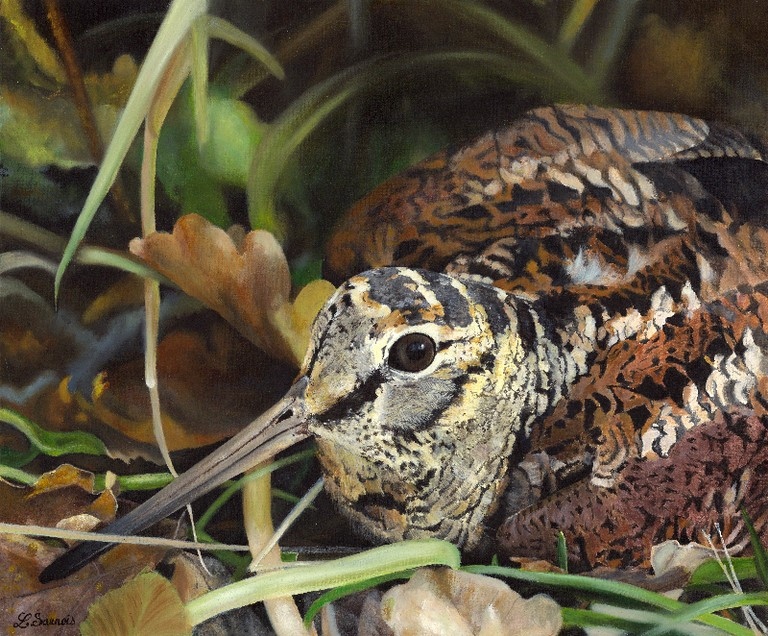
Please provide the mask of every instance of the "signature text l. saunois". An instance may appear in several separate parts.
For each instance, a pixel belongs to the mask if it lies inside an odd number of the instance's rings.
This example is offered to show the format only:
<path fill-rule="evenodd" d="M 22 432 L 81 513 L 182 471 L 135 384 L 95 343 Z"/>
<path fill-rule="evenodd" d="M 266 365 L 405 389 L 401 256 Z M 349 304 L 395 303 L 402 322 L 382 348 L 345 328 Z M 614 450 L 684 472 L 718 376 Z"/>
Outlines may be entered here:
<path fill-rule="evenodd" d="M 28 612 L 22 612 L 18 614 L 17 621 L 12 624 L 14 628 L 22 629 L 47 626 L 75 625 L 75 619 L 69 614 L 63 617 L 58 617 L 50 615 L 44 616 L 39 612 L 32 613 Z"/>

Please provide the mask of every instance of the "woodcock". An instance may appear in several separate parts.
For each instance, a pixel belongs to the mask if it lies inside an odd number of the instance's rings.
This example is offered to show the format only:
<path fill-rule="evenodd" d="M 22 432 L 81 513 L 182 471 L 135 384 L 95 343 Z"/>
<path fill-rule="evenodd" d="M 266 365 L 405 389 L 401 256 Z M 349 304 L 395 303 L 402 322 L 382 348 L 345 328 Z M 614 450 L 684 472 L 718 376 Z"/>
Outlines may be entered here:
<path fill-rule="evenodd" d="M 651 546 L 669 538 L 700 542 L 720 524 L 726 545 L 735 550 L 749 543 L 739 510 L 745 508 L 764 540 L 768 538 L 768 169 L 765 144 L 734 129 L 682 115 L 576 106 L 540 108 L 458 150 L 446 150 L 380 186 L 350 211 L 329 244 L 327 274 L 342 283 L 316 319 L 300 377 L 280 403 L 152 499 L 106 528 L 106 532 L 133 533 L 173 512 L 192 499 L 308 435 L 315 437 L 326 486 L 342 513 L 376 543 L 429 536 L 450 540 L 467 552 L 553 558 L 558 531 L 563 531 L 574 567 L 647 565 Z M 85 542 L 44 570 L 41 580 L 64 577 L 107 548 Z"/>

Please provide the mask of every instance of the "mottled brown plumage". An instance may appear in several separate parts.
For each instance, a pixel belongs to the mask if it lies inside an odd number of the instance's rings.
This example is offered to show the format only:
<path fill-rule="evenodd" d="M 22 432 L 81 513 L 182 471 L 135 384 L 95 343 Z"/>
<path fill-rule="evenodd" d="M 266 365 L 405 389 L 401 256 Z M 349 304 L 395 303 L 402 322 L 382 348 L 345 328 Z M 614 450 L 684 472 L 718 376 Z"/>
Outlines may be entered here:
<path fill-rule="evenodd" d="M 715 535 L 714 523 L 719 521 L 732 545 L 746 541 L 737 508 L 744 504 L 765 536 L 768 532 L 768 466 L 766 405 L 766 259 L 768 211 L 768 170 L 763 142 L 729 128 L 681 115 L 577 106 L 541 108 L 457 151 L 445 151 L 384 184 L 351 209 L 329 246 L 328 274 L 341 279 L 356 270 L 390 264 L 441 269 L 457 276 L 472 276 L 535 301 L 542 324 L 556 332 L 561 355 L 575 345 L 583 362 L 575 381 L 535 421 L 507 488 L 507 500 L 491 523 L 501 520 L 498 545 L 511 554 L 553 557 L 557 530 L 565 530 L 574 559 L 585 566 L 646 563 L 651 545 L 668 538 L 704 541 L 702 532 Z"/>
<path fill-rule="evenodd" d="M 281 404 L 167 489 L 107 530 L 133 532 L 262 457 L 265 442 L 281 449 L 307 434 L 316 438 L 329 493 L 358 529 L 378 542 L 433 535 L 448 539 L 470 552 L 552 558 L 558 531 L 564 532 L 574 566 L 647 564 L 651 545 L 668 538 L 700 541 L 719 524 L 731 549 L 747 544 L 738 508 L 745 506 L 763 537 L 768 539 L 768 270 L 765 261 L 768 170 L 763 143 L 734 130 L 685 116 L 575 106 L 540 108 L 458 150 L 443 152 L 382 185 L 352 209 L 329 244 L 328 276 L 343 283 L 317 319 L 299 381 Z M 61 576 L 93 555 L 86 545 L 42 576 Z"/>

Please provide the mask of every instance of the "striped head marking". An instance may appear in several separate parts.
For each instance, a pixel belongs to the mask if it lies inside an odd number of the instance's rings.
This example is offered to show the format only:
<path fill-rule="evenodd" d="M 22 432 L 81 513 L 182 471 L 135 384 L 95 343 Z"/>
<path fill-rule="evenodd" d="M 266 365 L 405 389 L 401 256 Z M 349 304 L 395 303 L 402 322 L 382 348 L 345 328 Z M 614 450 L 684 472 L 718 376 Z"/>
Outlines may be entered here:
<path fill-rule="evenodd" d="M 480 543 L 485 519 L 494 512 L 506 484 L 507 460 L 515 444 L 516 434 L 525 424 L 535 381 L 535 355 L 526 344 L 533 335 L 522 333 L 514 305 L 504 292 L 485 284 L 427 271 L 391 267 L 368 271 L 347 281 L 334 294 L 314 323 L 311 345 L 301 372 L 309 379 L 305 397 L 308 428 L 317 441 L 327 488 L 344 513 L 380 541 L 436 535 L 471 549 Z"/>

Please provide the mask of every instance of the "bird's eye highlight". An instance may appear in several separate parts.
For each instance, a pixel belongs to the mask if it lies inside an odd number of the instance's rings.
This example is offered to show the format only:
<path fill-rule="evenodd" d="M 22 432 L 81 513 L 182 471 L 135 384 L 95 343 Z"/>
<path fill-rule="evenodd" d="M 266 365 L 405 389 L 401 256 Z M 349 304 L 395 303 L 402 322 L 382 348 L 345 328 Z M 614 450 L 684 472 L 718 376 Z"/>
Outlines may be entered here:
<path fill-rule="evenodd" d="M 389 357 L 389 366 L 395 369 L 408 372 L 418 372 L 427 368 L 435 358 L 436 350 L 435 342 L 429 337 L 420 333 L 409 333 L 396 341 L 390 350 Z"/>

